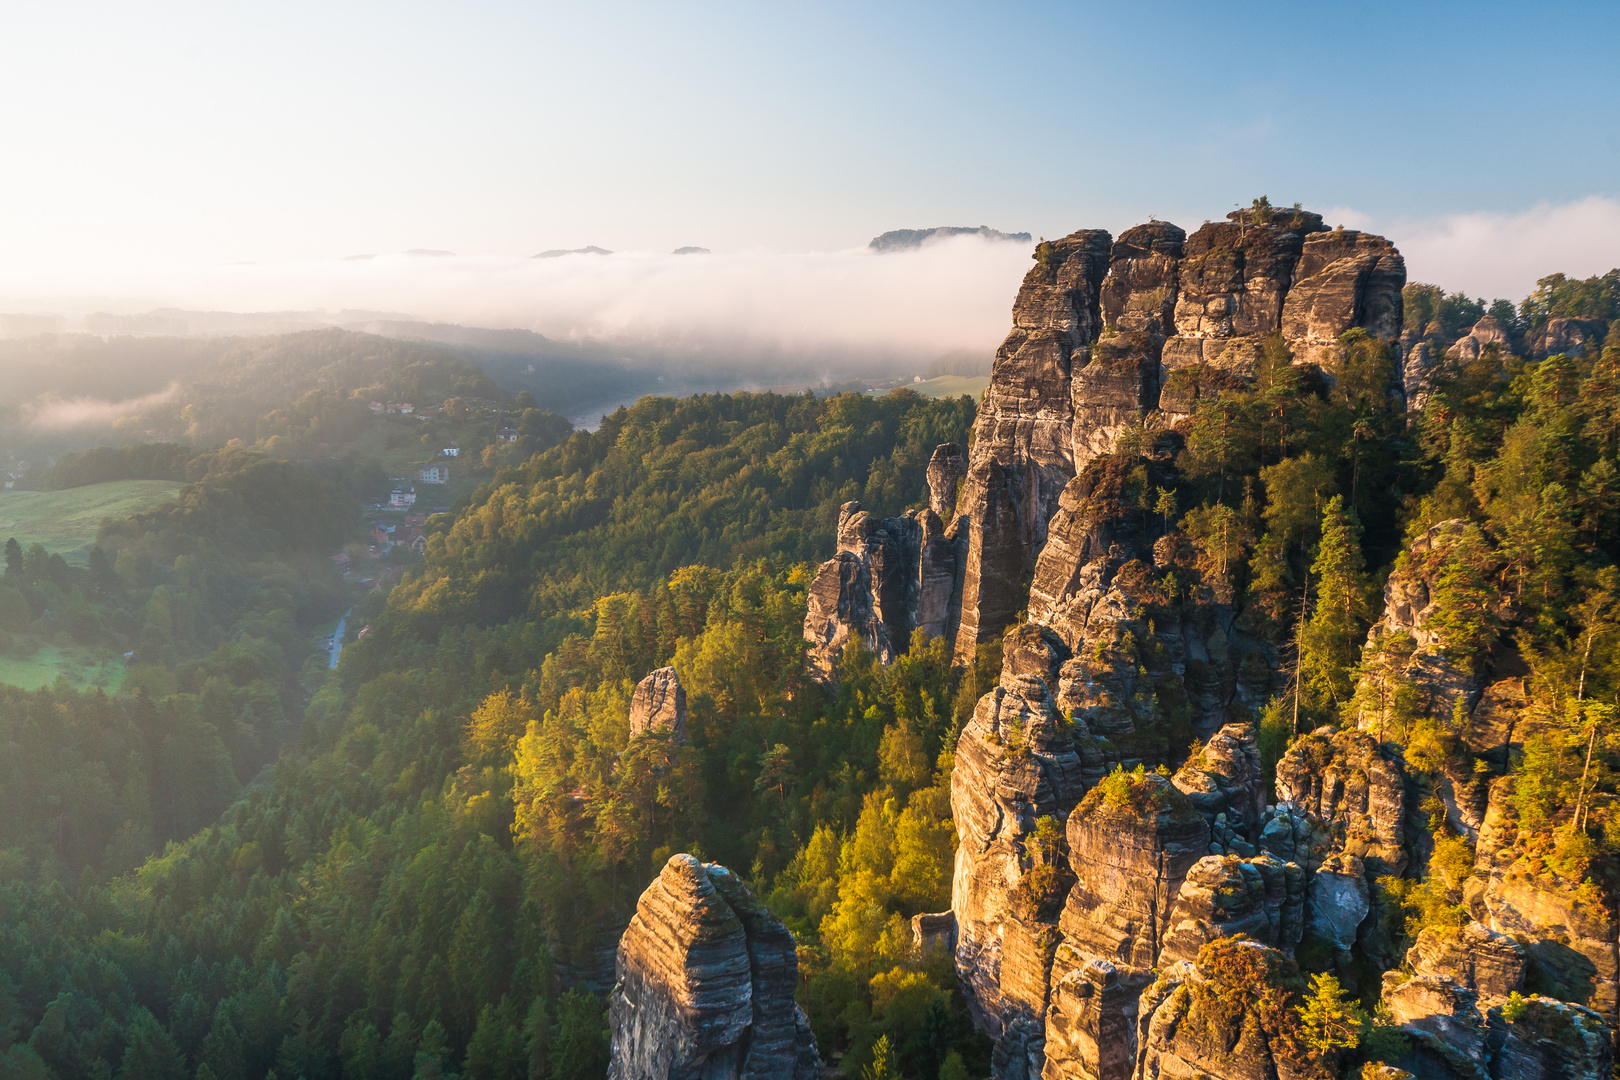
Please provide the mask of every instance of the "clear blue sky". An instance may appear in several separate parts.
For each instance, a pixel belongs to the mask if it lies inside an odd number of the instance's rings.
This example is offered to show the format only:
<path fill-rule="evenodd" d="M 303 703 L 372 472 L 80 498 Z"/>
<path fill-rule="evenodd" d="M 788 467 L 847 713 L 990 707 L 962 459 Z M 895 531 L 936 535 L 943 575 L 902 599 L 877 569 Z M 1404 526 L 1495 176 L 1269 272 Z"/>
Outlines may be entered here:
<path fill-rule="evenodd" d="M 1117 228 L 1151 214 L 1193 225 L 1257 194 L 1394 220 L 1524 208 L 1620 194 L 1620 3 L 1155 4 L 1113 3 L 947 4 L 88 3 L 15 5 L 0 40 L 1 260 L 128 256 L 218 260 L 320 258 L 421 246 L 514 256 L 556 246 L 824 249 L 850 247 L 887 228 L 980 223 L 1053 235 L 1091 224 Z"/>

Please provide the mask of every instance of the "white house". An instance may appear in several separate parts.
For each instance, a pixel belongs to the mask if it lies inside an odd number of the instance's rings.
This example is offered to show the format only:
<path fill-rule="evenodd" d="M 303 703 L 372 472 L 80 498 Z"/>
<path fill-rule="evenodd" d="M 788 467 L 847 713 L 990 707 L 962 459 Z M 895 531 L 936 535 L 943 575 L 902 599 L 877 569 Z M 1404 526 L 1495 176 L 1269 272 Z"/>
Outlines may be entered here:
<path fill-rule="evenodd" d="M 432 464 L 421 467 L 419 477 L 422 482 L 432 484 L 445 484 L 449 482 L 450 476 L 447 464 Z"/>
<path fill-rule="evenodd" d="M 416 497 L 415 492 L 404 488 L 396 488 L 391 492 L 389 505 L 395 507 L 408 507 L 414 504 Z"/>

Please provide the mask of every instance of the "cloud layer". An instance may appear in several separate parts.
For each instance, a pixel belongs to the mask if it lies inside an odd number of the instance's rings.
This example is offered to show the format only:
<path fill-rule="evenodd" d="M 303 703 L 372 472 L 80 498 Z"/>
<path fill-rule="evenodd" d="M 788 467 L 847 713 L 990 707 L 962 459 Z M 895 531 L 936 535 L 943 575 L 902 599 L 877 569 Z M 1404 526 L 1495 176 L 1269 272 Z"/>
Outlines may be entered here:
<path fill-rule="evenodd" d="M 389 312 L 472 326 L 527 329 L 561 340 L 618 342 L 628 347 L 656 347 L 693 355 L 873 359 L 924 361 L 966 347 L 989 355 L 1006 331 L 1011 302 L 1031 257 L 1030 245 L 959 236 L 907 252 L 877 255 L 865 250 L 792 254 L 764 252 L 678 256 L 635 252 L 536 259 L 392 254 L 360 259 L 129 272 L 101 271 L 56 287 L 62 293 L 128 298 L 95 307 L 132 313 L 157 307 L 245 312 L 325 310 Z M 0 278 L 0 295 L 12 291 Z"/>
<path fill-rule="evenodd" d="M 1379 232 L 1391 238 L 1406 256 L 1409 281 L 1422 281 L 1489 299 L 1501 297 L 1518 303 L 1534 289 L 1536 279 L 1558 271 L 1576 277 L 1592 276 L 1620 266 L 1620 199 L 1595 195 L 1563 206 L 1543 204 L 1515 213 L 1461 213 L 1427 221 L 1377 219 L 1351 211 L 1330 211 L 1327 219 Z"/>
<path fill-rule="evenodd" d="M 78 428 L 107 426 L 128 415 L 137 414 L 150 407 L 172 399 L 179 390 L 179 382 L 171 382 L 164 390 L 133 398 L 110 402 L 87 397 L 66 398 L 56 395 L 45 395 L 21 407 L 21 419 L 24 424 L 43 430 L 62 431 Z"/>
<path fill-rule="evenodd" d="M 528 329 L 561 340 L 616 343 L 629 350 L 660 350 L 689 359 L 760 363 L 762 378 L 787 365 L 919 370 L 942 353 L 966 348 L 988 357 L 1006 331 L 1012 299 L 1030 258 L 1029 246 L 959 236 L 912 251 L 878 256 L 864 249 L 805 253 L 756 251 L 684 256 L 632 252 L 539 259 L 392 254 L 360 259 L 200 267 L 77 266 L 55 274 L 38 267 L 0 267 L 0 311 L 82 314 L 97 310 L 134 314 L 157 307 L 240 312 L 311 311 L 384 312 L 479 327 Z M 1410 278 L 1488 298 L 1522 299 L 1540 276 L 1559 271 L 1585 277 L 1620 265 L 1620 200 L 1597 195 L 1573 203 L 1537 206 L 1517 213 L 1468 213 L 1421 220 L 1380 219 L 1349 209 L 1329 210 L 1327 220 L 1378 231 L 1392 238 L 1406 255 Z M 59 402 L 49 416 L 79 415 L 73 402 Z M 1077 210 L 1075 225 L 1103 225 Z"/>

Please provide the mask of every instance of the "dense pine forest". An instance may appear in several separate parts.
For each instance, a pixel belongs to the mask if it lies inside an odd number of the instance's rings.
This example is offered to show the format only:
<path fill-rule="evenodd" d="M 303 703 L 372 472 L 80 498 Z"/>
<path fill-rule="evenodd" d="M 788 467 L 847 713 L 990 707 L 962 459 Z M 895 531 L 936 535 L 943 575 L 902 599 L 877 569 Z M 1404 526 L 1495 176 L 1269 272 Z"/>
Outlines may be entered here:
<path fill-rule="evenodd" d="M 840 504 L 856 498 L 877 517 L 925 503 L 924 467 L 939 443 L 968 445 L 971 399 L 750 394 L 643 400 L 589 432 L 537 427 L 526 459 L 489 458 L 489 478 L 452 511 L 428 519 L 424 553 L 394 586 L 365 594 L 350 618 L 369 627 L 329 673 L 310 635 L 348 603 L 330 558 L 360 527 L 352 480 L 323 434 L 355 408 L 337 368 L 293 403 L 252 400 L 255 439 L 298 443 L 311 461 L 245 448 L 114 451 L 64 462 L 61 477 L 164 474 L 189 483 L 172 505 L 105 528 L 87 567 L 13 546 L 0 585 L 0 633 L 139 642 L 129 678 L 115 697 L 70 687 L 0 693 L 0 1077 L 230 1080 L 570 1080 L 606 1074 L 612 950 L 642 890 L 674 852 L 733 867 L 795 932 L 804 1006 L 824 1056 L 846 1076 L 955 1080 L 989 1074 L 991 1046 L 971 1025 L 950 958 L 913 950 L 910 916 L 949 907 L 955 838 L 949 792 L 957 735 L 1002 667 L 997 643 L 956 667 L 946 641 L 921 635 L 889 666 L 852 645 L 829 692 L 805 674 L 803 628 L 813 567 L 833 553 Z M 1301 364 L 1274 338 L 1252 382 L 1196 398 L 1183 438 L 1133 428 L 1095 465 L 1151 536 L 1188 554 L 1160 583 L 1164 611 L 1212 598 L 1282 658 L 1281 690 L 1256 720 L 1269 767 L 1300 734 L 1376 715 L 1411 767 L 1438 776 L 1457 755 L 1457 730 L 1423 711 L 1400 675 L 1398 636 L 1365 648 L 1386 581 L 1433 527 L 1462 530 L 1438 573 L 1438 623 L 1461 663 L 1504 641 L 1522 661 L 1532 734 L 1478 779 L 1515 775 L 1514 812 L 1543 842 L 1537 858 L 1611 910 L 1620 891 L 1620 726 L 1620 277 L 1548 279 L 1519 306 L 1407 286 L 1403 345 L 1450 342 L 1489 313 L 1508 336 L 1446 370 L 1414 412 L 1401 396 L 1401 348 L 1351 330 L 1330 372 Z M 1431 807 L 1431 875 L 1385 885 L 1396 937 L 1461 922 L 1472 851 Z M 628 707 L 635 681 L 668 664 L 687 690 L 689 739 L 629 738 Z M 1126 756 L 1171 765 L 1196 751 L 1185 711 L 1168 702 Z M 1585 346 L 1547 355 L 1536 344 L 1553 318 L 1594 327 Z M 251 422 L 223 408 L 197 446 L 220 444 Z M 1098 798 L 1132 798 L 1131 772 L 1122 768 Z"/>

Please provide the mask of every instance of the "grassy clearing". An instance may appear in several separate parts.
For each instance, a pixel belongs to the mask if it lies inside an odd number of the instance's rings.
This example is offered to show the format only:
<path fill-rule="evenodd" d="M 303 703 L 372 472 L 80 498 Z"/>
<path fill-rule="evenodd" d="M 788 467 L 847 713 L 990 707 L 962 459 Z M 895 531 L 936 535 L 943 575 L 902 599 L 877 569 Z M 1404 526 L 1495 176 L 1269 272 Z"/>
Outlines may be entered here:
<path fill-rule="evenodd" d="M 0 543 L 13 536 L 25 547 L 38 542 L 49 551 L 81 565 L 87 561 L 89 549 L 94 544 L 100 523 L 106 518 L 123 518 L 149 510 L 174 497 L 182 485 L 174 481 L 132 480 L 101 483 L 54 492 L 0 491 Z"/>
<path fill-rule="evenodd" d="M 977 400 L 991 381 L 989 376 L 972 376 L 944 375 L 913 384 L 910 388 L 925 396 L 932 398 L 942 398 L 966 395 Z"/>
<path fill-rule="evenodd" d="M 28 690 L 34 690 L 54 684 L 59 676 L 65 676 L 77 689 L 100 687 L 110 694 L 116 692 L 123 680 L 126 669 L 120 659 L 98 659 L 86 650 L 45 645 L 29 656 L 0 654 L 0 683 Z"/>
<path fill-rule="evenodd" d="M 989 384 L 991 376 L 971 376 L 945 375 L 917 382 L 900 382 L 897 387 L 910 390 L 928 398 L 946 398 L 966 395 L 978 400 Z M 896 387 L 885 385 L 878 389 L 865 391 L 869 396 L 882 397 Z"/>

